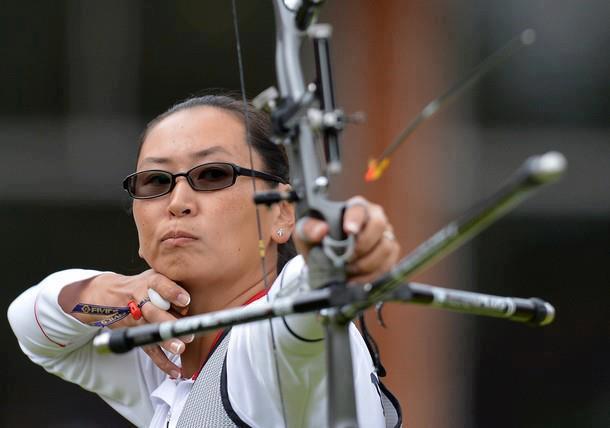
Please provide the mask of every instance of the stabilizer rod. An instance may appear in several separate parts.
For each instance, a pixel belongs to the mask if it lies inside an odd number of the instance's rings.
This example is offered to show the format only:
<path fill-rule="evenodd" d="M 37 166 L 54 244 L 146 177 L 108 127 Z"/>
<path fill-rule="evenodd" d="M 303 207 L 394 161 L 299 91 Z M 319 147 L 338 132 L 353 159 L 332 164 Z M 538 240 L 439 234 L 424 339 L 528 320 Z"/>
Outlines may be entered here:
<path fill-rule="evenodd" d="M 397 264 L 391 271 L 369 284 L 369 301 L 354 303 L 342 308 L 342 312 L 345 319 L 353 319 L 357 314 L 380 301 L 384 301 L 385 296 L 410 277 L 465 243 L 501 217 L 541 187 L 557 180 L 565 171 L 567 162 L 564 156 L 558 152 L 549 152 L 542 155 L 529 157 L 516 172 L 491 196 L 477 205 L 462 217 L 451 222 L 417 247 Z"/>
<path fill-rule="evenodd" d="M 506 297 L 438 287 L 419 283 L 412 282 L 398 286 L 393 292 L 388 294 L 384 301 L 394 301 L 424 305 L 474 315 L 478 315 L 501 318 L 530 324 L 536 326 L 543 326 L 551 323 L 555 316 L 555 310 L 551 304 L 538 298 L 528 298 Z"/>

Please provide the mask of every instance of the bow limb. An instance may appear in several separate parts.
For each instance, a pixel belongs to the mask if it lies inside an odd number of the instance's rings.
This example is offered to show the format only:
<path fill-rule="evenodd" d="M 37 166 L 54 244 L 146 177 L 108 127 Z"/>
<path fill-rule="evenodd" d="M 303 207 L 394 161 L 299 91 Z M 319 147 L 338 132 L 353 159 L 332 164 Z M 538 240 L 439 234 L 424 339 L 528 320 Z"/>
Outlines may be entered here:
<path fill-rule="evenodd" d="M 340 130 L 341 112 L 335 109 L 328 51 L 328 39 L 330 35 L 330 26 L 312 25 L 321 5 L 321 1 L 304 0 L 296 7 L 289 7 L 287 0 L 273 0 L 276 22 L 276 62 L 279 96 L 261 102 L 271 109 L 275 140 L 286 147 L 289 159 L 296 206 L 297 217 L 311 216 L 323 219 L 329 225 L 329 233 L 321 245 L 312 248 L 308 256 L 309 280 L 310 287 L 314 289 L 332 286 L 344 287 L 346 282 L 345 264 L 353 247 L 353 240 L 345 237 L 342 222 L 345 203 L 328 200 L 328 172 L 338 171 L 337 135 Z M 337 312 L 331 309 L 324 312 L 326 331 L 328 399 L 328 426 L 357 427 L 349 331 L 350 322 L 337 321 Z M 302 42 L 305 37 L 313 39 L 316 56 L 317 79 L 315 83 L 305 84 L 299 55 Z M 319 141 L 325 144 L 326 159 L 320 159 Z"/>
<path fill-rule="evenodd" d="M 337 134 L 341 130 L 342 112 L 335 110 L 328 52 L 328 39 L 330 35 L 330 26 L 312 26 L 322 1 L 305 0 L 301 1 L 273 0 L 276 22 L 276 69 L 280 94 L 275 90 L 268 90 L 254 101 L 258 108 L 267 107 L 271 112 L 275 143 L 286 146 L 290 165 L 293 190 L 288 197 L 274 192 L 257 201 L 268 204 L 286 199 L 296 203 L 297 218 L 311 216 L 325 220 L 329 227 L 329 232 L 321 245 L 312 248 L 308 256 L 309 284 L 314 289 L 331 286 L 344 287 L 346 282 L 345 266 L 354 245 L 353 239 L 344 235 L 342 221 L 345 204 L 329 200 L 327 196 L 328 184 L 327 172 L 338 171 L 340 164 L 338 157 Z M 357 427 L 349 333 L 350 322 L 340 321 L 335 309 L 325 312 L 328 379 L 328 414 L 329 426 Z M 299 56 L 302 40 L 306 37 L 312 37 L 315 46 L 318 78 L 315 83 L 305 84 Z M 270 321 L 270 329 L 273 342 L 273 355 L 285 426 L 287 426 L 286 409 L 284 402 L 273 325 Z M 244 109 L 247 111 L 235 0 L 233 0 L 234 20 Z M 320 151 L 317 144 L 322 138 L 325 144 L 326 159 L 319 159 Z M 246 115 L 246 134 L 249 142 L 248 120 Z M 265 273 L 264 255 L 262 265 Z"/>

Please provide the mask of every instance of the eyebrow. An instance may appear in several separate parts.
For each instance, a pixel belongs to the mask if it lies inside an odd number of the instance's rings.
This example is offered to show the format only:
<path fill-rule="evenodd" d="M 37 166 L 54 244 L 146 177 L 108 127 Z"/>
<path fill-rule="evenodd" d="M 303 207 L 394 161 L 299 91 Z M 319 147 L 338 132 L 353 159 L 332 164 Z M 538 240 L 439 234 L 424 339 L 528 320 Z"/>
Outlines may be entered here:
<path fill-rule="evenodd" d="M 190 154 L 190 157 L 194 159 L 199 159 L 207 157 L 214 154 L 221 153 L 230 155 L 231 153 L 221 146 L 213 146 Z M 147 157 L 142 160 L 142 163 L 148 163 L 159 164 L 163 165 L 171 162 L 171 159 L 166 157 L 158 157 L 150 156 L 152 157 Z"/>

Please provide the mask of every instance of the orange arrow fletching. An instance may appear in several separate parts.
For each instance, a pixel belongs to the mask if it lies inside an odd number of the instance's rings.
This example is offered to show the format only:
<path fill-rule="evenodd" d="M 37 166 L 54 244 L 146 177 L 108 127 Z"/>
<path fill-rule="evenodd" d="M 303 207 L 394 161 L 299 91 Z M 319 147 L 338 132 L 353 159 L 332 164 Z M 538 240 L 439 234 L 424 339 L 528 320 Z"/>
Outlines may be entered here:
<path fill-rule="evenodd" d="M 365 181 L 370 182 L 378 180 L 389 165 L 390 161 L 389 158 L 384 158 L 379 162 L 375 159 L 369 159 L 368 169 L 365 175 Z"/>

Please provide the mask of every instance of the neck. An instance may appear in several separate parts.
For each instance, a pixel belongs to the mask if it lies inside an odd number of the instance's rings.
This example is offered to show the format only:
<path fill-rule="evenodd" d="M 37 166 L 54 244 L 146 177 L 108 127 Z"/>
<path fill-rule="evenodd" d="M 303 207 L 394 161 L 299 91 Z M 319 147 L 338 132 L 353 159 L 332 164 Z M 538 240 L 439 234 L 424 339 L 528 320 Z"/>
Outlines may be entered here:
<path fill-rule="evenodd" d="M 247 277 L 240 281 L 234 281 L 210 284 L 206 286 L 199 284 L 192 286 L 188 284 L 180 284 L 189 292 L 191 299 L 188 315 L 196 315 L 243 305 L 254 295 L 267 287 L 271 286 L 276 277 L 275 266 L 271 269 L 267 268 L 267 273 L 263 276 L 258 272 L 258 277 L 252 282 L 252 277 Z"/>
<path fill-rule="evenodd" d="M 275 263 L 272 269 L 267 268 L 267 273 L 253 282 L 244 284 L 238 281 L 231 284 L 217 284 L 207 287 L 183 285 L 191 295 L 191 302 L 188 315 L 202 314 L 223 309 L 242 306 L 258 293 L 271 286 L 276 276 Z M 182 376 L 189 379 L 198 370 L 210 351 L 218 331 L 212 331 L 195 338 L 193 342 L 187 345 L 185 350 L 181 356 L 182 366 Z"/>

